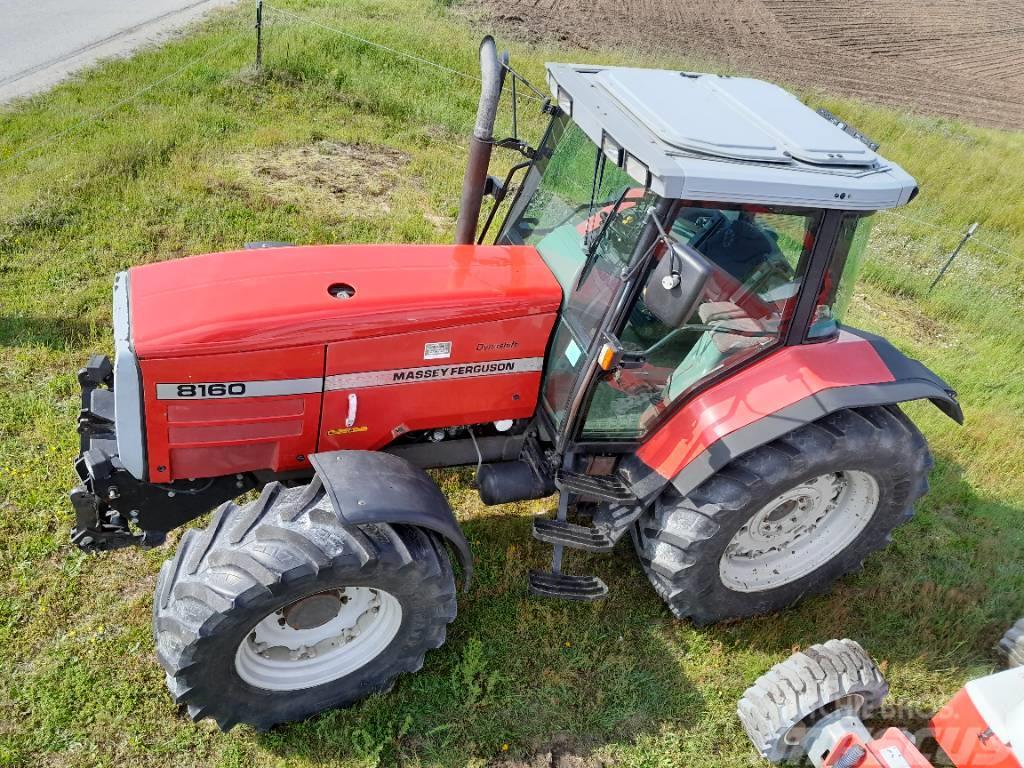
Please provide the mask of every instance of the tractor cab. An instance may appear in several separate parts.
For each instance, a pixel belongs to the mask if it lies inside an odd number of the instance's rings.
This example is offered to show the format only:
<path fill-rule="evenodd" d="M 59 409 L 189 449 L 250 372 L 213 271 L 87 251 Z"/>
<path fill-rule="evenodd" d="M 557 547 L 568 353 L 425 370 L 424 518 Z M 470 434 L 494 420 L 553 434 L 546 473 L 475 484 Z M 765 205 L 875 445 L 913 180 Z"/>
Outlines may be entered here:
<path fill-rule="evenodd" d="M 781 88 L 763 81 L 674 71 L 553 64 L 548 67 L 549 86 L 558 106 L 497 240 L 501 243 L 534 245 L 563 289 L 563 308 L 547 357 L 540 409 L 544 425 L 561 439 L 603 444 L 609 450 L 631 450 L 696 390 L 784 345 L 835 339 L 867 240 L 870 212 L 907 203 L 917 191 L 913 178 L 875 153 L 875 145 L 827 114 L 816 113 Z"/>

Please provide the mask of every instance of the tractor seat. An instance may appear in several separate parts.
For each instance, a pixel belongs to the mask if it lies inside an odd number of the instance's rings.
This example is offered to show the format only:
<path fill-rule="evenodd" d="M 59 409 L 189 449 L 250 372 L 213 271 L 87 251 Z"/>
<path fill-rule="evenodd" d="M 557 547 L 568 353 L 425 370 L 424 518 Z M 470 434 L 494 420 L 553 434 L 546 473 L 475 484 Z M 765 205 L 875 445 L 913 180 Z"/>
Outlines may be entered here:
<path fill-rule="evenodd" d="M 703 324 L 708 325 L 714 325 L 720 323 L 739 330 L 753 332 L 760 332 L 765 330 L 764 325 L 750 316 L 734 302 L 725 302 L 709 302 L 701 305 L 698 310 L 698 314 Z M 716 332 L 711 334 L 711 341 L 724 357 L 734 353 L 760 344 L 764 338 Z"/>
<path fill-rule="evenodd" d="M 668 378 L 664 392 L 664 401 L 672 402 L 693 384 L 720 367 L 727 357 L 759 345 L 765 337 L 752 337 L 720 332 L 705 332 L 700 334 L 688 353 L 679 363 Z M 703 325 L 715 325 L 721 323 L 740 330 L 756 332 L 766 330 L 766 326 L 746 313 L 743 308 L 733 302 L 705 302 L 698 309 L 698 315 Z"/>
<path fill-rule="evenodd" d="M 764 264 L 780 253 L 775 240 L 747 214 L 741 214 L 739 217 L 714 230 L 699 246 L 701 253 L 719 268 L 724 270 L 739 282 L 744 283 Z"/>

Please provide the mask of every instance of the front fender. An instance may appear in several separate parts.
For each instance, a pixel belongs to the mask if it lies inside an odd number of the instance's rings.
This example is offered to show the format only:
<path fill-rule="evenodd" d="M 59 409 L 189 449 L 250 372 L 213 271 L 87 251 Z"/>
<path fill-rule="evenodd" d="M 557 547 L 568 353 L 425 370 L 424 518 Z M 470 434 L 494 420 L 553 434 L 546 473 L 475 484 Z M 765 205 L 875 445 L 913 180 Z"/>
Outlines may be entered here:
<path fill-rule="evenodd" d="M 905 356 L 884 338 L 847 327 L 836 341 L 784 348 L 720 382 L 680 407 L 633 456 L 622 462 L 620 471 L 640 499 L 650 500 L 670 482 L 684 496 L 740 455 L 838 410 L 927 399 L 961 425 L 964 418 L 954 390 L 920 362 Z"/>
<path fill-rule="evenodd" d="M 424 471 L 402 458 L 381 452 L 354 450 L 341 450 L 310 455 L 310 462 L 322 481 L 336 513 L 348 524 L 357 525 L 372 523 L 402 524 L 422 527 L 442 535 L 455 551 L 462 569 L 464 588 L 468 588 L 472 573 L 472 555 L 467 541 L 443 493 Z"/>

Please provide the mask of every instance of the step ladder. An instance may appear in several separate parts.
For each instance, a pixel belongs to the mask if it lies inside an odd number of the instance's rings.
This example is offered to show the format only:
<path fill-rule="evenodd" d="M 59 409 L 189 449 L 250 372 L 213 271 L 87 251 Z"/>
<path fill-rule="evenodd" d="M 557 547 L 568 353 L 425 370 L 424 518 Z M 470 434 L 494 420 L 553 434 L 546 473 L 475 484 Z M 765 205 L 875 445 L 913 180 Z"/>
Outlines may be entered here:
<path fill-rule="evenodd" d="M 610 552 L 642 511 L 639 501 L 624 481 L 616 475 L 596 476 L 584 475 L 563 470 L 555 475 L 555 485 L 560 490 L 558 509 L 555 518 L 535 518 L 533 524 L 533 537 L 553 546 L 551 571 L 530 570 L 528 590 L 531 595 L 577 601 L 594 601 L 607 597 L 608 587 L 599 577 L 592 575 L 572 575 L 561 572 L 564 548 L 593 552 Z M 581 497 L 591 498 L 603 502 L 590 526 L 568 522 L 568 511 Z"/>

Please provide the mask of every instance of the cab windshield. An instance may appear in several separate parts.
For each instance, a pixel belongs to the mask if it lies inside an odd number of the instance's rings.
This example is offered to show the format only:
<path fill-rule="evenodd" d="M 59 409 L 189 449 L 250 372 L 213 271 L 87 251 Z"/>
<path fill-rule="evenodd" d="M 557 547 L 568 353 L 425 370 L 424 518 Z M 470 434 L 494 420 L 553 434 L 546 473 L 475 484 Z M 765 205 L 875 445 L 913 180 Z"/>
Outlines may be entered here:
<path fill-rule="evenodd" d="M 546 140 L 527 177 L 501 238 L 505 242 L 534 245 L 561 286 L 564 302 L 549 357 L 543 390 L 543 402 L 557 428 L 560 424 L 574 383 L 603 319 L 611 307 L 622 284 L 622 271 L 630 262 L 649 211 L 662 199 L 642 186 L 610 161 L 580 128 L 564 117 L 554 120 Z"/>
<path fill-rule="evenodd" d="M 641 437 L 672 404 L 684 398 L 712 376 L 741 365 L 779 341 L 797 300 L 822 217 L 816 210 L 679 201 L 666 224 L 670 239 L 697 250 L 711 266 L 713 272 L 693 317 L 677 327 L 665 326 L 647 307 L 643 293 L 639 296 L 619 334 L 622 345 L 645 361 L 640 367 L 609 372 L 598 381 L 589 404 L 582 437 L 594 440 L 629 440 Z"/>
<path fill-rule="evenodd" d="M 650 212 L 656 208 L 668 241 L 686 245 L 704 256 L 713 271 L 692 317 L 673 327 L 665 326 L 647 306 L 643 289 L 632 298 L 633 303 L 610 330 L 641 365 L 603 372 L 589 390 L 580 438 L 595 441 L 625 441 L 641 439 L 673 404 L 687 398 L 711 378 L 743 365 L 780 342 L 793 315 L 825 212 L 817 209 L 680 199 L 669 205 L 611 161 L 580 128 L 565 117 L 555 118 L 502 231 L 501 241 L 534 246 L 563 288 L 563 307 L 547 354 L 541 401 L 556 430 L 561 428 L 574 393 L 584 382 L 597 348 L 599 328 L 622 294 L 624 270 L 631 267 Z M 835 259 L 808 335 L 821 339 L 837 333 L 836 314 L 842 309 L 843 259 Z M 670 251 L 662 241 L 649 253 L 653 265 Z M 857 222 L 850 218 L 846 240 L 856 242 Z"/>
<path fill-rule="evenodd" d="M 539 157 L 525 180 L 519 203 L 512 210 L 503 237 L 506 242 L 534 245 L 561 285 L 563 292 L 563 313 L 584 342 L 589 342 L 619 282 L 621 269 L 628 264 L 647 212 L 659 199 L 608 159 L 578 126 L 564 117 L 555 120 Z"/>

